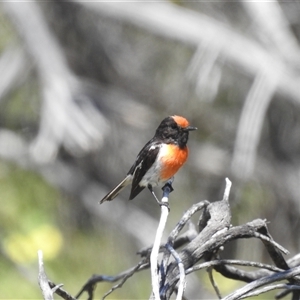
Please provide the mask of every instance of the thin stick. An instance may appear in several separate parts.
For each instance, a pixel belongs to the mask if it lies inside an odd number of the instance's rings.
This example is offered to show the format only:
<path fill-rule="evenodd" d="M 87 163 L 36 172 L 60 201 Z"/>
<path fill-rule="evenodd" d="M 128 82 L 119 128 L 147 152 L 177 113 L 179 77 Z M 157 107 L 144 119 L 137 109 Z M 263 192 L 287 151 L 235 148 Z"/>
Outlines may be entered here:
<path fill-rule="evenodd" d="M 184 292 L 186 285 L 186 279 L 184 266 L 181 259 L 179 255 L 174 249 L 171 245 L 172 244 L 167 243 L 166 246 L 166 247 L 175 259 L 178 265 L 179 273 L 179 285 L 177 293 L 176 300 L 181 300 L 183 297 Z"/>
<path fill-rule="evenodd" d="M 234 300 L 241 299 L 241 297 L 264 285 L 270 284 L 274 282 L 283 280 L 290 279 L 300 274 L 300 268 L 298 265 L 297 267 L 278 273 L 276 273 L 270 276 L 260 278 L 256 280 L 251 282 L 243 287 L 223 298 L 225 300 Z"/>
<path fill-rule="evenodd" d="M 226 185 L 223 198 L 224 201 L 228 202 L 230 192 L 232 183 L 231 182 L 227 177 L 225 180 L 226 181 Z"/>
<path fill-rule="evenodd" d="M 143 262 L 145 261 L 142 261 L 138 264 L 123 276 L 122 280 L 117 284 L 113 286 L 110 290 L 103 295 L 102 300 L 106 299 L 107 295 L 108 296 L 115 290 L 122 287 L 125 282 L 139 270 L 143 268 L 143 266 L 147 266 L 148 265 Z"/>
<path fill-rule="evenodd" d="M 53 300 L 53 292 L 48 283 L 48 281 L 47 277 L 45 273 L 43 261 L 43 254 L 41 250 L 40 251 L 39 249 L 38 254 L 39 272 L 38 279 L 40 287 L 42 291 L 44 300 Z"/>
<path fill-rule="evenodd" d="M 209 267 L 207 270 L 209 277 L 211 283 L 219 299 L 222 299 L 222 297 L 219 289 L 214 279 L 213 275 L 213 271 L 212 267 Z"/>
<path fill-rule="evenodd" d="M 254 232 L 253 236 L 267 242 L 271 244 L 276 248 L 286 255 L 290 254 L 289 253 L 289 251 L 279 244 L 273 240 L 269 237 L 264 235 L 257 232 Z"/>
<path fill-rule="evenodd" d="M 238 260 L 223 259 L 221 260 L 215 260 L 207 262 L 202 263 L 186 269 L 186 275 L 187 275 L 198 270 L 204 269 L 216 266 L 223 265 L 238 265 L 243 266 L 254 267 L 262 269 L 265 269 L 272 272 L 281 272 L 284 270 L 277 267 L 257 262 Z"/>
<path fill-rule="evenodd" d="M 161 215 L 158 227 L 156 232 L 156 236 L 155 239 L 150 258 L 151 270 L 152 286 L 152 290 L 154 297 L 155 300 L 159 300 L 160 298 L 159 287 L 158 265 L 158 258 L 160 246 L 164 230 L 167 220 L 169 212 L 168 205 L 168 200 L 169 194 L 172 190 L 171 182 L 168 182 L 163 188 L 163 197 L 161 201 Z"/>
<path fill-rule="evenodd" d="M 239 299 L 242 299 L 257 296 L 270 291 L 272 290 L 279 289 L 285 289 L 285 290 L 290 292 L 294 290 L 299 290 L 300 288 L 300 286 L 296 285 L 280 284 L 275 284 L 277 285 L 272 285 L 264 287 L 253 292 L 250 292 L 240 297 Z"/>

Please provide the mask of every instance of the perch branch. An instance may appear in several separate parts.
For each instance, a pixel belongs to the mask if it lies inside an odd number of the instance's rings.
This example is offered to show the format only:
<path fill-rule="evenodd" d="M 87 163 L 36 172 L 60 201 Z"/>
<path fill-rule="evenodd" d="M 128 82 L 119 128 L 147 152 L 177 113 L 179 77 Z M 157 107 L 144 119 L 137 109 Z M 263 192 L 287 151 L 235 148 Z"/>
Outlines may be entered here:
<path fill-rule="evenodd" d="M 169 194 L 172 190 L 171 183 L 172 185 L 172 180 L 166 184 L 163 188 L 163 193 L 162 204 L 167 204 L 165 205 L 161 205 L 161 216 L 157 230 L 155 239 L 153 247 L 151 253 L 150 258 L 151 272 L 152 286 L 152 290 L 154 297 L 155 300 L 160 300 L 159 286 L 158 267 L 157 269 L 158 261 L 158 256 L 163 233 L 167 220 L 169 212 L 168 206 L 168 200 Z"/>
<path fill-rule="evenodd" d="M 38 278 L 39 284 L 43 294 L 43 298 L 46 300 L 53 300 L 53 291 L 49 286 L 47 277 L 45 273 L 43 261 L 43 254 L 41 250 L 39 250 L 38 253 L 39 272 Z"/>
<path fill-rule="evenodd" d="M 185 269 L 189 268 L 202 258 L 206 253 L 213 253 L 223 245 L 221 236 L 225 235 L 228 233 L 230 225 L 231 217 L 228 200 L 231 184 L 230 180 L 226 179 L 226 185 L 223 200 L 214 202 L 207 205 L 202 205 L 205 209 L 201 217 L 206 221 L 201 223 L 202 228 L 200 232 L 179 254 Z M 168 298 L 173 291 L 178 279 L 178 270 L 176 262 L 171 262 L 164 269 L 168 270 L 166 281 L 161 291 L 161 296 Z M 168 258 L 166 255 L 164 262 L 166 265 L 168 262 Z"/>

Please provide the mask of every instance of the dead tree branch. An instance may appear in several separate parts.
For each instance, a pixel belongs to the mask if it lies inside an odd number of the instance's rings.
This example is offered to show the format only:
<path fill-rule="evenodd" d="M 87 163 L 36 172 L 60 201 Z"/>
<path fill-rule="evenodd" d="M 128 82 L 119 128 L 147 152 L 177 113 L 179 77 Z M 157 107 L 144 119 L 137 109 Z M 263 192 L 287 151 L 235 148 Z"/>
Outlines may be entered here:
<path fill-rule="evenodd" d="M 162 259 L 156 270 L 159 283 L 159 292 L 155 299 L 168 299 L 177 292 L 177 299 L 183 299 L 186 283 L 188 284 L 187 276 L 192 273 L 204 269 L 215 270 L 227 278 L 247 282 L 247 285 L 223 298 L 229 300 L 241 299 L 276 289 L 285 289 L 282 294 L 292 292 L 292 299 L 299 299 L 300 266 L 299 255 L 287 262 L 282 255 L 289 253 L 286 249 L 274 241 L 268 231 L 266 220 L 257 219 L 242 225 L 231 226 L 231 214 L 228 199 L 231 184 L 229 180 L 222 200 L 215 202 L 202 201 L 192 206 L 182 217 L 170 234 L 165 245 L 158 240 L 157 251 L 163 253 Z M 257 262 L 238 260 L 224 260 L 219 257 L 219 250 L 226 246 L 229 241 L 253 238 L 261 240 L 275 265 L 270 265 Z M 94 299 L 94 292 L 96 284 L 103 282 L 119 282 L 103 295 L 103 299 L 109 295 L 116 289 L 122 287 L 125 282 L 138 271 L 150 268 L 150 254 L 153 247 L 149 247 L 138 252 L 143 258 L 136 266 L 115 276 L 97 275 L 92 276 L 84 285 L 75 298 L 79 297 L 87 291 L 89 300 Z M 199 209 L 203 209 L 198 224 L 197 234 L 194 226 L 189 226 L 186 232 L 179 236 L 185 225 L 191 223 L 191 218 Z M 255 267 L 260 270 L 250 272 L 237 268 L 237 266 Z M 221 290 L 211 275 L 211 281 L 216 288 L 217 293 L 221 298 Z M 54 292 L 69 300 L 73 297 L 66 298 L 66 294 L 62 295 L 62 291 L 59 286 Z M 285 279 L 288 283 L 276 283 Z M 205 261 L 199 263 L 200 259 Z"/>

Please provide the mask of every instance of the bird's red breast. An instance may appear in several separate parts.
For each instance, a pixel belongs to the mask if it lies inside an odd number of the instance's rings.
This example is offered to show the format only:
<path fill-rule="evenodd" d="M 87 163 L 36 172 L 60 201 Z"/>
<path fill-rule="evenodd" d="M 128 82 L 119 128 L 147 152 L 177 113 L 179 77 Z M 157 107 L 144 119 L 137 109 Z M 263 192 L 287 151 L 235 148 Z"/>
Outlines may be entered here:
<path fill-rule="evenodd" d="M 186 161 L 188 157 L 188 148 L 186 145 L 182 150 L 178 145 L 170 144 L 165 144 L 161 149 L 160 156 L 160 160 L 162 168 L 160 174 L 161 180 L 167 180 L 176 174 L 176 173 L 179 169 Z"/>

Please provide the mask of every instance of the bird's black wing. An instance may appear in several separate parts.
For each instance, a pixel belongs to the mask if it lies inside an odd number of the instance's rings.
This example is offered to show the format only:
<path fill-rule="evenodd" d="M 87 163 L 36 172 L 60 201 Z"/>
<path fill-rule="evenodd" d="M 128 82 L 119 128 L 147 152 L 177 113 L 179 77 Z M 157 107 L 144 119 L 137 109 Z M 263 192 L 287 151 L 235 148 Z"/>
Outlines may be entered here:
<path fill-rule="evenodd" d="M 137 196 L 145 187 L 139 185 L 139 184 L 143 177 L 146 173 L 151 167 L 155 161 L 160 148 L 159 143 L 155 142 L 153 139 L 148 142 L 140 152 L 137 157 L 136 161 L 129 171 L 128 174 L 134 175 L 133 176 L 133 178 L 131 192 L 129 199 L 130 200 L 131 200 Z"/>

